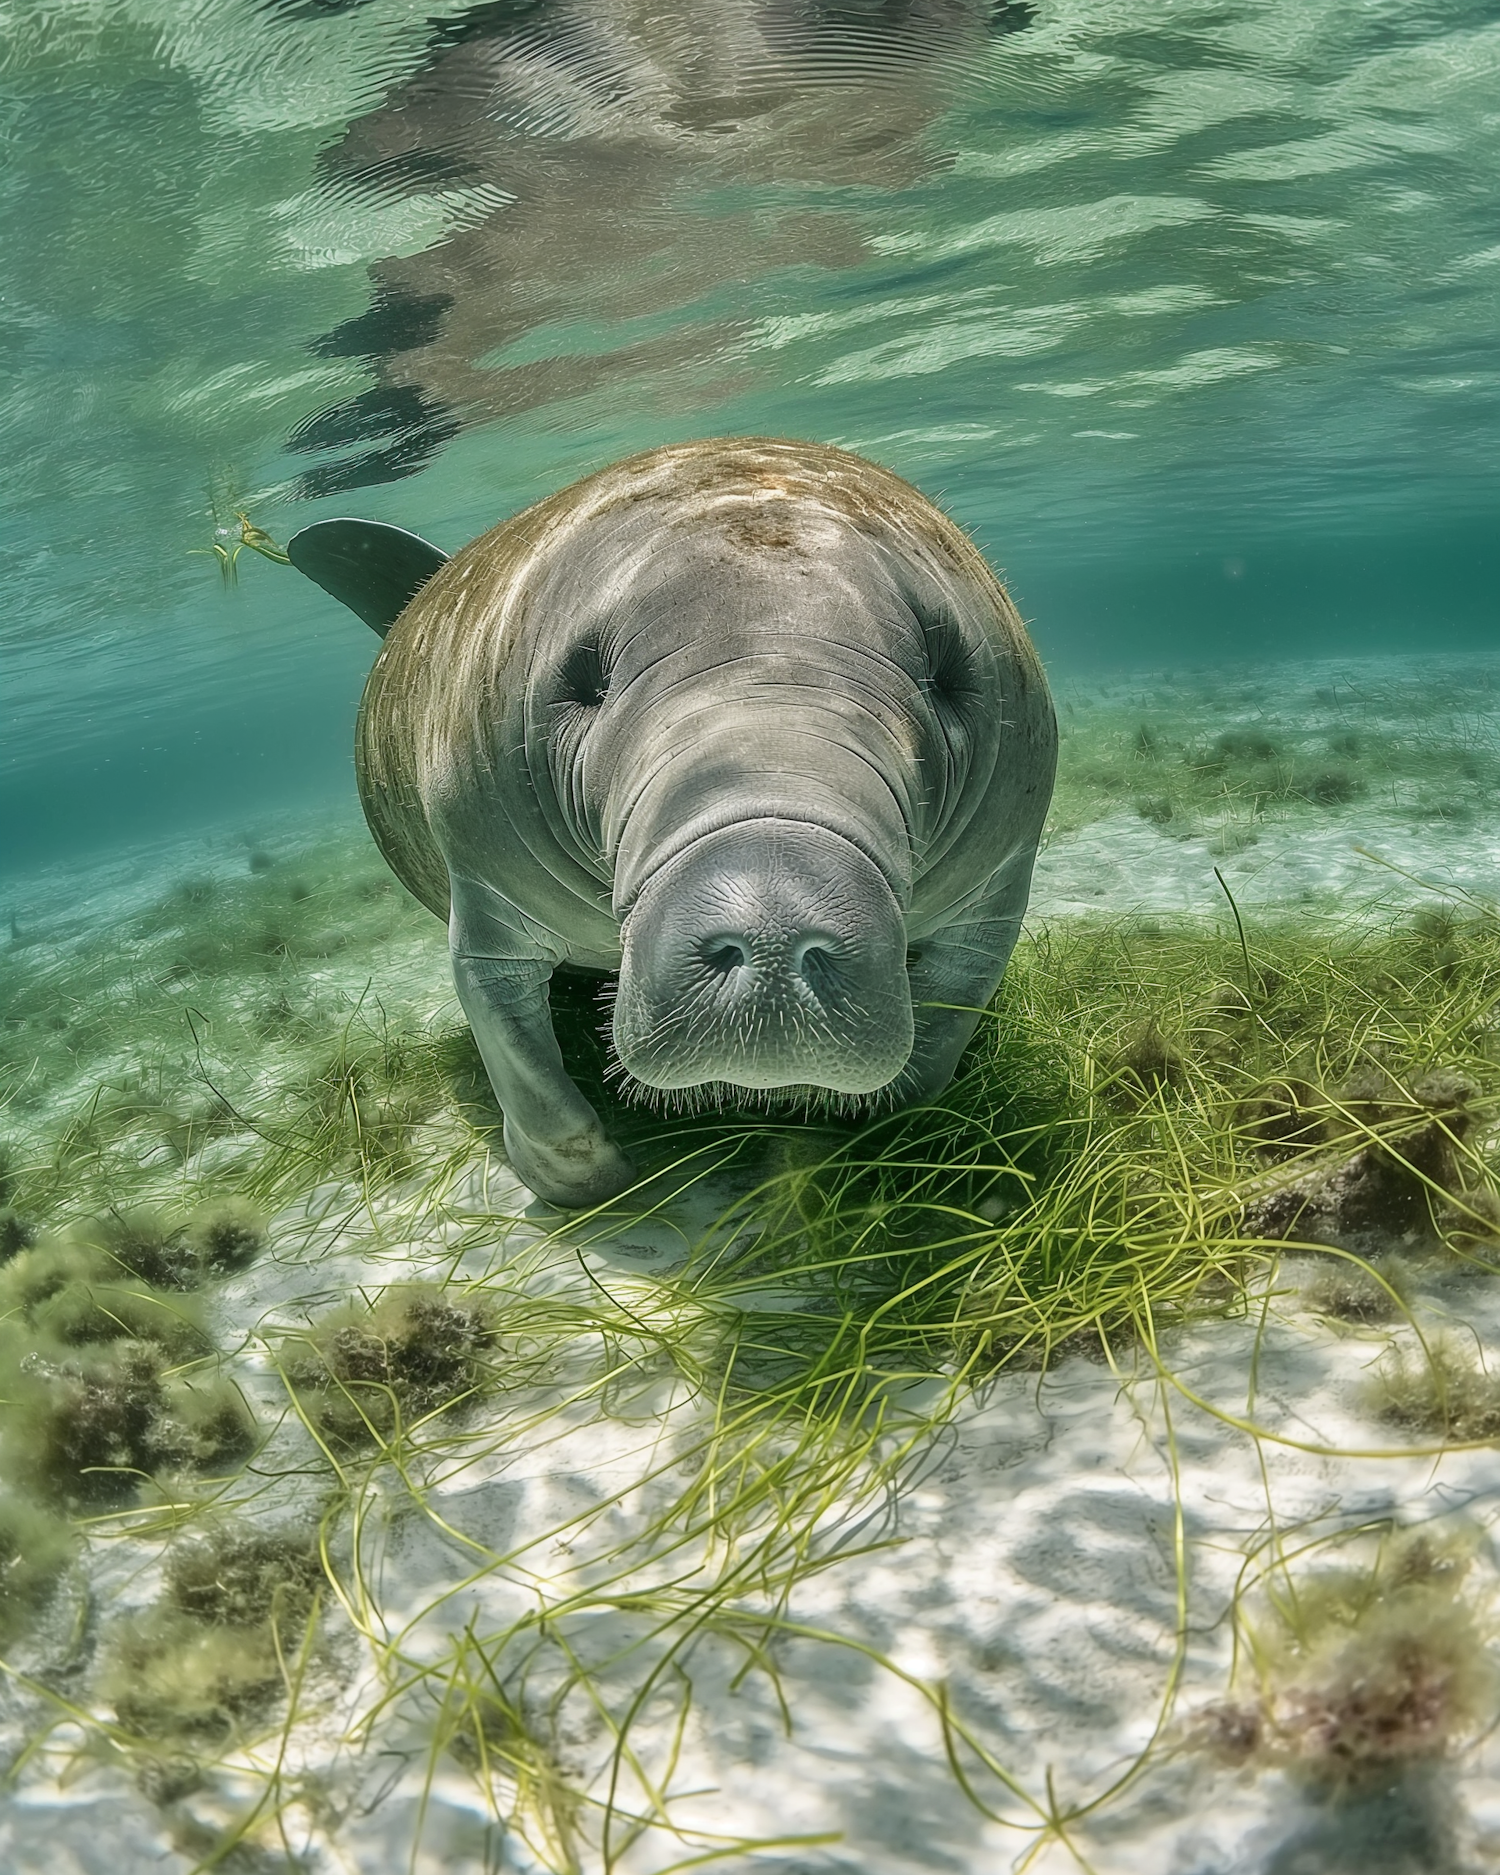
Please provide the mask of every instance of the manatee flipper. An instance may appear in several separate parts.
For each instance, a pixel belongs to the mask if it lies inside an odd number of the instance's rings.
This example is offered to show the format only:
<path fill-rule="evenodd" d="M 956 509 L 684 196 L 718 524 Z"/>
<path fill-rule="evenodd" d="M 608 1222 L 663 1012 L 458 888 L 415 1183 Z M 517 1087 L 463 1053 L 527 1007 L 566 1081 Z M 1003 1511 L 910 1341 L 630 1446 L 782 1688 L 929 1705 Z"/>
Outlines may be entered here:
<path fill-rule="evenodd" d="M 449 558 L 422 538 L 395 526 L 359 519 L 334 519 L 310 525 L 290 538 L 286 551 L 292 565 L 350 609 L 382 638 L 411 599 Z"/>

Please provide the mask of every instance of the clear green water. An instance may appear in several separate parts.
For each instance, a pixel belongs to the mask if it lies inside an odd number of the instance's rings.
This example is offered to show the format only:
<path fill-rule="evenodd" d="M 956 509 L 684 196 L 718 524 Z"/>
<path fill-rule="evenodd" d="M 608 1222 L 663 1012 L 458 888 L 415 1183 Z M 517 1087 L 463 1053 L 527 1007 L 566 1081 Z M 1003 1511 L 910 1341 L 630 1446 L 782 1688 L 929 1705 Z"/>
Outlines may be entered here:
<path fill-rule="evenodd" d="M 1489 647 L 1496 640 L 1500 179 L 1500 21 L 1490 0 L 1039 0 L 1037 5 L 794 6 L 711 0 L 641 11 L 622 4 L 437 6 L 434 0 L 15 0 L 0 15 L 0 479 L 4 748 L 0 819 L 11 867 L 349 794 L 349 726 L 372 643 L 321 596 L 259 561 L 226 597 L 205 549 L 242 503 L 279 537 L 318 515 L 352 511 L 404 522 L 451 548 L 526 501 L 631 448 L 707 431 L 779 432 L 836 440 L 881 458 L 947 503 L 1005 570 L 1052 668 L 1070 672 Z"/>

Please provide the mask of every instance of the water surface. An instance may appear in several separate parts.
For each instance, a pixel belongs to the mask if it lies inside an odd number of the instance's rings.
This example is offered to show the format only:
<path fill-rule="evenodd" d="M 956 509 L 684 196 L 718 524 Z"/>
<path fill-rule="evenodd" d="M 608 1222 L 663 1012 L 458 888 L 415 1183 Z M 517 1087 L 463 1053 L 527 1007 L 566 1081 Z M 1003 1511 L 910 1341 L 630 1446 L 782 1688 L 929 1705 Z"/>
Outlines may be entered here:
<path fill-rule="evenodd" d="M 25 0 L 0 31 L 0 323 L 6 736 L 0 802 L 10 865 L 349 793 L 350 717 L 372 646 L 352 622 L 286 572 L 255 562 L 226 596 L 207 550 L 243 507 L 280 537 L 319 515 L 351 510 L 416 526 L 450 549 L 539 494 L 632 448 L 708 432 L 773 432 L 833 440 L 879 457 L 948 505 L 1004 568 L 1053 668 L 1077 670 L 1478 647 L 1495 637 L 1500 24 L 1488 0 L 1057 0 L 821 6 L 802 0 L 680 0 L 662 7 L 507 0 L 463 8 L 409 0 Z"/>

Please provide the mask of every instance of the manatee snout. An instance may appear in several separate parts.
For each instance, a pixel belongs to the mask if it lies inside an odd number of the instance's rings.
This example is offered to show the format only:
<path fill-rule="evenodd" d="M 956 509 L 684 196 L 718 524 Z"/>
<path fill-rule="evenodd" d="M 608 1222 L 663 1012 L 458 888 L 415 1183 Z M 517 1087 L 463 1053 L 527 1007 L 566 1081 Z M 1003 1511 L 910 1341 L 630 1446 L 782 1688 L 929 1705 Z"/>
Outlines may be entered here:
<path fill-rule="evenodd" d="M 665 864 L 643 888 L 622 930 L 623 954 L 614 1018 L 614 1040 L 621 1064 L 636 1081 L 654 1089 L 675 1090 L 715 1081 L 759 1090 L 806 1084 L 856 1096 L 882 1089 L 902 1071 L 911 1055 L 914 1031 L 904 921 L 889 882 L 872 860 L 847 839 L 813 824 L 756 819 L 701 836 Z"/>

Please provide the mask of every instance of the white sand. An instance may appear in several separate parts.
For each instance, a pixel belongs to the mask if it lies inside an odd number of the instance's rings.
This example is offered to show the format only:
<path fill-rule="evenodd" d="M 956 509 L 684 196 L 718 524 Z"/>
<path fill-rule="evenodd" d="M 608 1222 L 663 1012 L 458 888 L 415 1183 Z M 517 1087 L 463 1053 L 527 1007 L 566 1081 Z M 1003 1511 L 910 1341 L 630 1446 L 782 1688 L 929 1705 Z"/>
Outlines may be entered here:
<path fill-rule="evenodd" d="M 839 1639 L 781 1641 L 773 1650 L 793 1724 L 788 1735 L 764 1674 L 731 1688 L 743 1651 L 709 1635 L 682 1656 L 694 1700 L 666 1806 L 673 1828 L 647 1831 L 617 1866 L 646 1875 L 727 1839 L 826 1838 L 819 1843 L 731 1855 L 724 1866 L 801 1872 L 1005 1869 L 1032 1842 L 1037 1816 L 976 1769 L 975 1792 L 1019 1828 L 988 1821 L 954 1787 L 933 1702 L 939 1690 L 1035 1804 L 1084 1805 L 1135 1765 L 1160 1715 L 1179 1630 L 1173 1529 L 1181 1502 L 1187 1563 L 1186 1642 L 1177 1717 L 1227 1693 L 1231 1638 L 1227 1613 L 1240 1569 L 1277 1527 L 1295 1547 L 1370 1517 L 1492 1521 L 1500 1501 L 1500 1455 L 1489 1449 L 1410 1459 L 1331 1457 L 1318 1448 L 1370 1449 L 1392 1439 L 1361 1407 L 1361 1390 L 1388 1334 L 1337 1330 L 1307 1312 L 1293 1291 L 1273 1306 L 1249 1400 L 1254 1325 L 1224 1321 L 1178 1336 L 1165 1352 L 1184 1385 L 1265 1429 L 1258 1444 L 1146 1376 L 1124 1381 L 1079 1358 L 1046 1377 L 1007 1375 L 962 1406 L 942 1433 L 913 1455 L 901 1490 L 879 1504 L 845 1505 L 825 1519 L 824 1545 L 882 1546 L 838 1561 L 797 1588 L 787 1616 Z M 642 1499 L 555 1544 L 543 1535 L 640 1477 L 697 1410 L 661 1397 L 619 1423 L 581 1414 L 542 1449 L 486 1450 L 430 1485 L 431 1520 L 378 1486 L 364 1551 L 382 1618 L 393 1629 L 415 1618 L 407 1653 L 438 1660 L 471 1618 L 480 1632 L 504 1628 L 533 1598 L 514 1567 L 469 1582 L 475 1560 L 462 1539 L 509 1551 L 528 1539 L 553 1596 L 588 1577 L 590 1558 L 644 1520 Z M 1409 1795 L 1398 1810 L 1420 1848 L 1391 1861 L 1392 1809 L 1377 1797 L 1332 1812 L 1298 1795 L 1284 1776 L 1217 1771 L 1202 1755 L 1159 1752 L 1134 1781 L 1071 1831 L 1089 1866 L 1114 1873 L 1470 1868 L 1500 1864 L 1500 1741 L 1445 1773 L 1435 1810 L 1453 1844 Z M 292 1781 L 317 1780 L 320 1816 L 297 1804 L 284 1819 L 297 1866 L 315 1870 L 531 1870 L 549 1865 L 487 1821 L 472 1777 L 442 1761 L 424 1800 L 423 1702 L 398 1704 L 357 1748 L 338 1735 L 375 1689 L 352 1641 L 340 1653 L 350 1677 L 320 1687 L 330 1707 L 291 1742 Z M 0 1820 L 0 1867 L 22 1871 L 187 1871 L 197 1864 L 120 1771 L 75 1765 L 59 1789 L 46 1755 L 25 1768 Z M 395 1270 L 349 1246 L 306 1265 L 256 1271 L 223 1299 L 226 1316 L 337 1295 L 356 1279 L 388 1281 Z M 565 1770 L 596 1789 L 609 1744 L 597 1719 L 575 1701 L 561 1711 L 558 1751 Z M 685 1680 L 674 1679 L 638 1723 L 633 1742 L 649 1771 L 667 1763 Z M 1445 1303 L 1492 1347 L 1500 1330 L 1500 1295 L 1481 1281 L 1455 1282 Z M 151 1599 L 153 1572 L 136 1573 L 117 1544 L 94 1586 L 112 1612 Z M 576 1626 L 575 1642 L 595 1659 L 641 1631 L 629 1616 L 594 1613 Z M 628 1300 L 644 1259 L 618 1252 L 590 1258 L 599 1278 Z M 229 1779 L 180 1806 L 209 1825 L 231 1816 L 236 1784 Z M 1031 1866 L 1048 1872 L 1080 1866 L 1056 1841 Z M 11 1743 L 30 1702 L 11 1700 Z"/>

